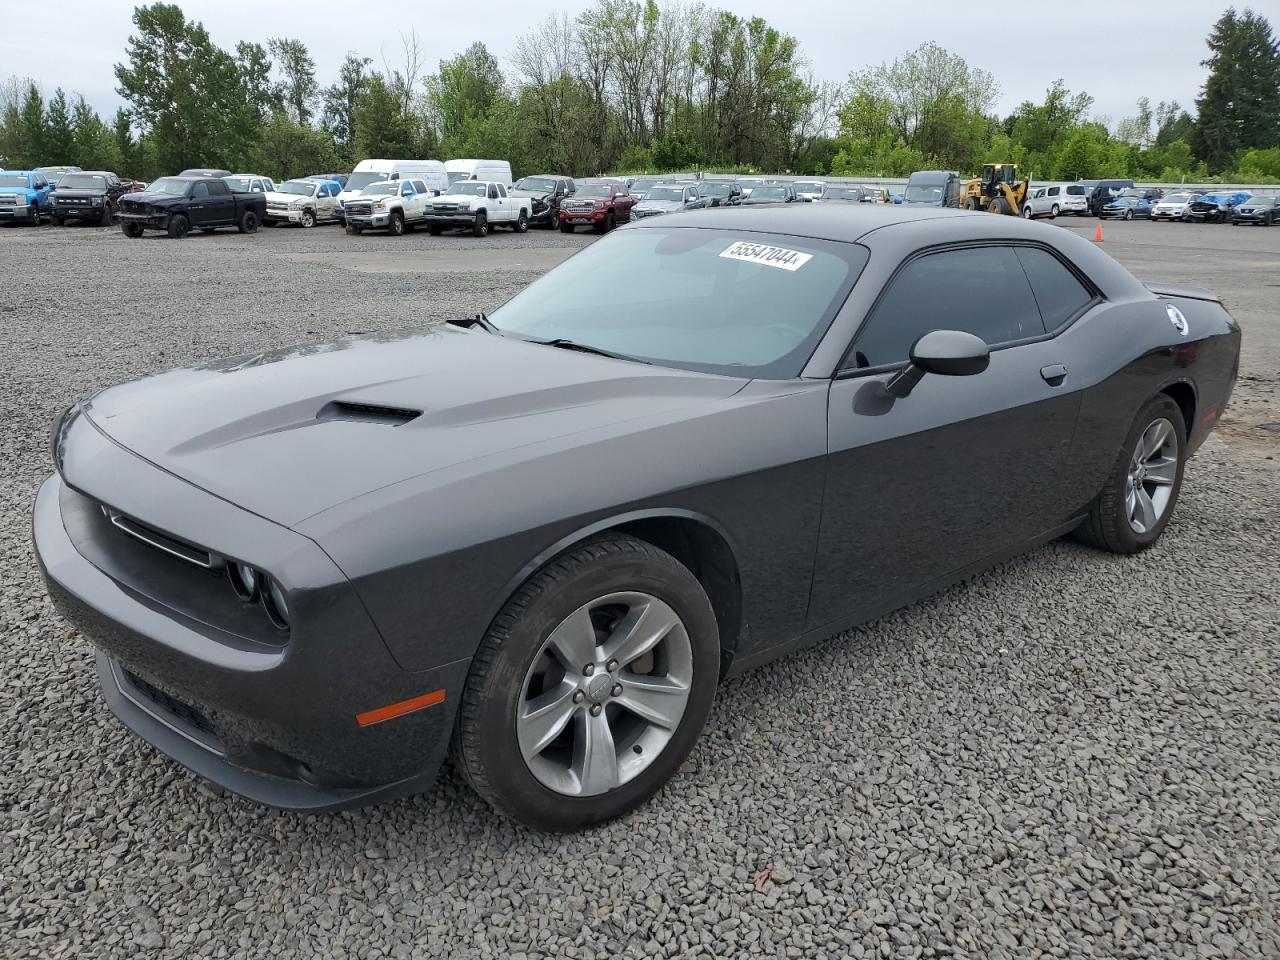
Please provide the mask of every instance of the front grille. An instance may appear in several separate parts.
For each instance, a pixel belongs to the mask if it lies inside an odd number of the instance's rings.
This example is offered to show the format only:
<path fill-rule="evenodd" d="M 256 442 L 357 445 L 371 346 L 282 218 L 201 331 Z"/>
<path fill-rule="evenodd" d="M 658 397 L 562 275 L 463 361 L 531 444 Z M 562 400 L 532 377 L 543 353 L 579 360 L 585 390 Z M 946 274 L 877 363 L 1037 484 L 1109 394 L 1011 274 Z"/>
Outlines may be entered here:
<path fill-rule="evenodd" d="M 213 569 L 216 565 L 212 554 L 208 551 L 168 535 L 104 505 L 102 511 L 114 527 L 142 542 L 205 569 Z"/>
<path fill-rule="evenodd" d="M 345 208 L 345 212 L 349 215 L 369 215 L 372 211 L 372 205 L 368 203 L 348 203 Z"/>
<path fill-rule="evenodd" d="M 0 205 L 17 205 L 17 196 L 10 194 L 2 194 L 0 197 Z"/>
<path fill-rule="evenodd" d="M 433 212 L 456 212 L 459 208 L 458 204 L 454 203 L 439 203 L 431 205 Z"/>
<path fill-rule="evenodd" d="M 144 696 L 161 710 L 202 734 L 216 740 L 216 731 L 205 715 L 198 709 L 172 696 L 130 671 L 122 668 L 122 673 L 129 686 Z"/>
<path fill-rule="evenodd" d="M 266 208 L 270 210 L 283 210 L 287 209 L 287 205 L 282 202 L 267 202 Z"/>

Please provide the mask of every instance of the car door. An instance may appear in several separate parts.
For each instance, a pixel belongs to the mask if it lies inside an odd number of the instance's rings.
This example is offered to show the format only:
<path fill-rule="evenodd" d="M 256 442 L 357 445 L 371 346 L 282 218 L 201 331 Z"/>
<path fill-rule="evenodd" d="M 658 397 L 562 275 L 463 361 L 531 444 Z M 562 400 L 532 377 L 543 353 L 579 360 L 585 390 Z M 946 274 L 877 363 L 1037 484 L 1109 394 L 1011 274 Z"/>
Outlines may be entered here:
<path fill-rule="evenodd" d="M 492 223 L 500 223 L 509 220 L 510 207 L 499 185 L 492 182 L 488 184 L 487 191 L 489 210 L 488 220 Z"/>
<path fill-rule="evenodd" d="M 335 213 L 336 194 L 332 183 L 325 182 L 317 184 L 315 191 L 314 199 L 317 220 L 327 220 L 333 218 Z"/>
<path fill-rule="evenodd" d="M 828 474 L 809 617 L 809 628 L 852 617 L 873 616 L 918 596 L 983 561 L 1059 526 L 1076 507 L 1069 484 L 1059 479 L 1075 428 L 1081 397 L 1060 357 L 1061 345 L 1046 332 L 1070 323 L 1096 301 L 1094 291 L 1055 255 L 1038 246 L 958 246 L 910 258 L 896 271 L 856 334 L 845 367 L 831 386 L 828 417 Z M 992 347 L 988 369 L 967 377 L 924 376 L 908 397 L 896 399 L 883 386 L 908 358 L 911 343 L 933 329 L 958 329 L 978 335 Z"/>
<path fill-rule="evenodd" d="M 202 180 L 193 184 L 189 195 L 190 201 L 186 210 L 190 224 L 194 227 L 209 225 L 218 221 L 219 217 L 216 207 L 210 195 L 209 185 L 206 181 Z"/>

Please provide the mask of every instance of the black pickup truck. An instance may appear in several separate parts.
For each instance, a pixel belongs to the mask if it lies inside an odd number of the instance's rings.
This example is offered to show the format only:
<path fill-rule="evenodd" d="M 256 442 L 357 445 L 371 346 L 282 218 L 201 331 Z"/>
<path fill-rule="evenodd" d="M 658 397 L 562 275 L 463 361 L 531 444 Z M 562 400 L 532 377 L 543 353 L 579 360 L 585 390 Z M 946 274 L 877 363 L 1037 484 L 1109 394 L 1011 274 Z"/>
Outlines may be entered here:
<path fill-rule="evenodd" d="M 162 177 L 151 184 L 145 191 L 124 196 L 118 203 L 118 212 L 122 231 L 131 238 L 140 238 L 147 229 L 166 231 L 171 238 L 182 238 L 193 228 L 209 233 L 219 227 L 235 226 L 243 233 L 253 233 L 264 220 L 266 207 L 265 195 L 260 193 L 233 193 L 224 180 L 208 177 L 179 177 Z"/>
<path fill-rule="evenodd" d="M 70 219 L 95 222 L 103 226 L 110 226 L 119 199 L 133 189 L 132 181 L 122 181 L 115 173 L 107 171 L 81 171 L 65 173 L 59 181 L 58 186 L 50 196 L 53 224 L 60 226 Z"/>

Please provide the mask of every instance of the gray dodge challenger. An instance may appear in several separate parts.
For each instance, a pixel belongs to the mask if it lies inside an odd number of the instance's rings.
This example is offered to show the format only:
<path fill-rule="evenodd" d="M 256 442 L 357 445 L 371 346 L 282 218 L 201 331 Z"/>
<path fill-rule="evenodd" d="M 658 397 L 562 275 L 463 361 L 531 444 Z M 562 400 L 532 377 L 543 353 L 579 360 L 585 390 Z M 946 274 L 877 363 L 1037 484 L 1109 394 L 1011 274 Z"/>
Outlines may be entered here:
<path fill-rule="evenodd" d="M 1199 288 L 1143 285 L 1092 243 L 1056 227 L 982 213 L 916 208 L 794 205 L 690 212 L 627 227 L 581 251 L 494 311 L 397 338 L 351 339 L 175 371 L 105 390 L 70 406 L 52 431 L 53 474 L 34 505 L 35 547 L 56 606 L 94 644 L 104 701 L 127 727 L 190 769 L 255 802 L 323 812 L 428 789 L 447 753 L 468 782 L 497 810 L 544 830 L 573 830 L 623 814 L 656 794 L 690 751 L 708 718 L 718 681 L 883 614 L 1063 534 L 1123 555 L 1151 547 L 1170 523 L 1187 462 L 1227 405 L 1237 370 L 1241 331 L 1216 296 Z"/>

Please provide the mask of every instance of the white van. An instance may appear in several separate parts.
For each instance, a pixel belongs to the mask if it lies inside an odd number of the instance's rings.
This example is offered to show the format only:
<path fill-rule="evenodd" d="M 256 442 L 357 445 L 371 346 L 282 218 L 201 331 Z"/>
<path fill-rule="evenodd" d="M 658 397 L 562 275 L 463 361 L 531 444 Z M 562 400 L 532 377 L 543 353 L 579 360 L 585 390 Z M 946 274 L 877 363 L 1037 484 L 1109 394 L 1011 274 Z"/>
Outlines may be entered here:
<path fill-rule="evenodd" d="M 373 183 L 408 178 L 421 179 L 433 194 L 444 193 L 451 182 L 444 163 L 437 160 L 367 159 L 358 162 L 338 197 L 339 220 L 343 219 L 341 211 L 344 204 L 360 194 L 364 188 Z"/>
<path fill-rule="evenodd" d="M 512 171 L 508 161 L 473 159 L 452 159 L 444 164 L 449 183 L 464 181 L 491 181 L 500 183 L 509 190 L 512 183 Z"/>

